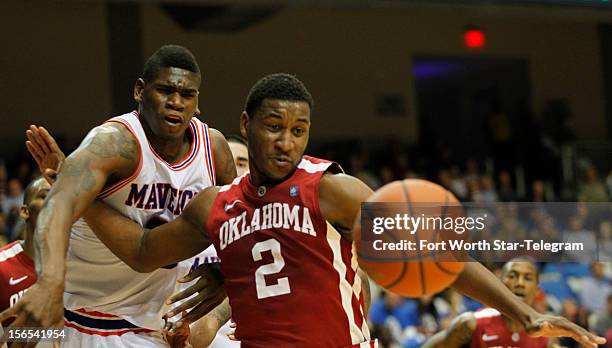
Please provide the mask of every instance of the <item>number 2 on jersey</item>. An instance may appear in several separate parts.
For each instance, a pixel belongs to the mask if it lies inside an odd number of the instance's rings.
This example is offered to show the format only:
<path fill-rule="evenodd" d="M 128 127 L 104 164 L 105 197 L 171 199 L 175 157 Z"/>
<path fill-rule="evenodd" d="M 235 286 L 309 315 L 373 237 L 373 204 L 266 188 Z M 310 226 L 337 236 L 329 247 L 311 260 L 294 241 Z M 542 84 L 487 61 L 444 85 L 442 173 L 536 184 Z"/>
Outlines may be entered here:
<path fill-rule="evenodd" d="M 263 265 L 256 270 L 255 275 L 257 294 L 258 299 L 260 299 L 287 294 L 291 292 L 288 277 L 279 278 L 276 284 L 267 285 L 264 276 L 279 273 L 285 265 L 285 263 L 280 250 L 280 243 L 274 239 L 270 239 L 265 241 L 256 243 L 252 249 L 252 254 L 254 261 L 262 261 L 262 252 L 270 251 L 275 262 Z"/>

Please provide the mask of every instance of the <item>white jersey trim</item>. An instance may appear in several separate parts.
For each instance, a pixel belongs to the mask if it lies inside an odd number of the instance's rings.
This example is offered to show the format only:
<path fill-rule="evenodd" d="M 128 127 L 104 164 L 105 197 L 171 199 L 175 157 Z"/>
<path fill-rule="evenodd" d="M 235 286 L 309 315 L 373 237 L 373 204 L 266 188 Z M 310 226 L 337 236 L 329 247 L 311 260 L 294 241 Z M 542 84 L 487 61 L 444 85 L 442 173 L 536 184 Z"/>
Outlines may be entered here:
<path fill-rule="evenodd" d="M 18 242 L 13 246 L 1 252 L 0 253 L 0 262 L 3 262 L 7 260 L 16 256 L 23 251 L 21 244 L 21 243 Z"/>
<path fill-rule="evenodd" d="M 327 241 L 333 253 L 333 267 L 339 276 L 339 290 L 340 292 L 342 305 L 347 318 L 352 344 L 358 344 L 366 339 L 365 338 L 363 332 L 356 324 L 352 305 L 353 287 L 346 279 L 347 270 L 347 266 L 342 259 L 340 240 L 341 240 L 341 235 L 327 221 Z"/>
<path fill-rule="evenodd" d="M 478 319 L 483 318 L 487 318 L 499 316 L 502 314 L 497 310 L 493 308 L 486 308 L 481 310 L 480 310 L 473 313 L 475 318 Z"/>
<path fill-rule="evenodd" d="M 332 163 L 333 162 L 314 163 L 309 160 L 303 157 L 298 166 L 299 169 L 302 169 L 311 174 L 326 171 Z"/>

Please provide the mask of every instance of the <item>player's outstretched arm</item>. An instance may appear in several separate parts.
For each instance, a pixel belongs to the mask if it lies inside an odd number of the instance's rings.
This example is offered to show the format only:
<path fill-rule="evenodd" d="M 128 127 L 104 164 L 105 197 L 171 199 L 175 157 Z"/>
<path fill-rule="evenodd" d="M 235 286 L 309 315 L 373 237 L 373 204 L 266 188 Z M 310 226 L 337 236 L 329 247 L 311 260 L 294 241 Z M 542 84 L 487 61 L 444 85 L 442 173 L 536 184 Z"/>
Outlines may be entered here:
<path fill-rule="evenodd" d="M 63 297 L 65 269 L 65 258 L 71 226 L 89 206 L 109 178 L 114 176 L 121 177 L 126 176 L 137 167 L 139 159 L 138 145 L 127 130 L 119 125 L 106 124 L 95 128 L 89 133 L 77 150 L 66 159 L 61 173 L 52 187 L 39 214 L 35 235 L 37 249 L 36 264 L 39 276 L 36 284 L 32 286 L 17 305 L 0 314 L 0 321 L 10 317 L 16 317 L 13 326 L 47 327 L 63 325 Z"/>
<path fill-rule="evenodd" d="M 460 315 L 454 319 L 449 328 L 446 329 L 439 332 L 427 340 L 420 348 L 459 348 L 470 343 L 473 334 L 476 328 L 476 320 L 472 312 L 468 312 Z"/>
<path fill-rule="evenodd" d="M 570 337 L 586 347 L 596 348 L 598 344 L 604 344 L 606 340 L 593 334 L 564 318 L 550 315 L 540 314 L 512 293 L 503 283 L 481 264 L 477 262 L 466 262 L 464 270 L 452 286 L 456 290 L 489 306 L 496 308 L 505 315 L 522 324 L 531 336 L 559 337 L 563 336 Z"/>
<path fill-rule="evenodd" d="M 175 220 L 152 229 L 147 229 L 136 223 L 100 201 L 94 203 L 93 209 L 89 209 L 85 215 L 86 221 L 100 240 L 119 258 L 137 272 L 150 272 L 161 267 L 181 261 L 195 255 L 208 247 L 211 243 L 205 230 L 205 225 L 209 210 L 218 190 L 218 187 L 210 187 L 199 193 L 187 206 L 181 215 Z"/>

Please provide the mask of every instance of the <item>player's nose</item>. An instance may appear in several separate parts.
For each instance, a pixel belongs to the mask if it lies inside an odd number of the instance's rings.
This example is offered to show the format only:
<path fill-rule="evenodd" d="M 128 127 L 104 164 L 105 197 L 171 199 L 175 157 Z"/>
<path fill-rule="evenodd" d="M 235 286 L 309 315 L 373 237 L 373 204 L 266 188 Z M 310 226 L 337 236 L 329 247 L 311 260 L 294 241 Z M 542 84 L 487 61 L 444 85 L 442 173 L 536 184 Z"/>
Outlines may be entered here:
<path fill-rule="evenodd" d="M 180 111 L 184 109 L 184 102 L 182 97 L 179 92 L 175 92 L 168 96 L 167 102 L 166 105 L 172 109 Z"/>
<path fill-rule="evenodd" d="M 294 143 L 289 131 L 285 130 L 285 131 L 281 132 L 275 142 L 275 146 L 280 150 L 286 153 L 290 152 L 292 149 L 294 145 Z"/>

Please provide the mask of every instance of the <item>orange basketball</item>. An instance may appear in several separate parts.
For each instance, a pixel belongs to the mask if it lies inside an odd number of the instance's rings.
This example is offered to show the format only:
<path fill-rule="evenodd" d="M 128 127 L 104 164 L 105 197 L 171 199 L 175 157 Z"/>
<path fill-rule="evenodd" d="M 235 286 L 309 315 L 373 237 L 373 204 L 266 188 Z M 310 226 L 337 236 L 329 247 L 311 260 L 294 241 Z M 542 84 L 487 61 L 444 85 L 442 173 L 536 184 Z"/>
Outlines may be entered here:
<path fill-rule="evenodd" d="M 461 258 L 450 251 L 417 247 L 422 243 L 427 246 L 435 246 L 429 243 L 446 243 L 445 240 L 466 238 L 451 231 L 441 230 L 442 218 L 453 218 L 463 215 L 463 208 L 453 194 L 437 184 L 425 180 L 408 179 L 390 183 L 380 188 L 368 199 L 355 223 L 354 237 L 356 242 L 358 259 L 361 267 L 375 282 L 384 288 L 405 297 L 419 297 L 436 293 L 441 291 L 453 283 L 464 268 L 463 262 L 458 262 Z M 381 227 L 375 224 L 383 221 L 380 216 L 390 216 L 396 226 L 383 232 L 377 231 Z M 379 250 L 383 247 L 392 248 L 391 243 L 397 248 L 407 247 L 412 243 L 418 248 L 409 250 Z M 402 220 L 405 216 L 413 216 L 414 220 Z M 363 221 L 360 215 L 364 214 Z M 409 226 L 414 226 L 410 231 Z"/>

